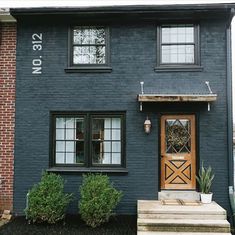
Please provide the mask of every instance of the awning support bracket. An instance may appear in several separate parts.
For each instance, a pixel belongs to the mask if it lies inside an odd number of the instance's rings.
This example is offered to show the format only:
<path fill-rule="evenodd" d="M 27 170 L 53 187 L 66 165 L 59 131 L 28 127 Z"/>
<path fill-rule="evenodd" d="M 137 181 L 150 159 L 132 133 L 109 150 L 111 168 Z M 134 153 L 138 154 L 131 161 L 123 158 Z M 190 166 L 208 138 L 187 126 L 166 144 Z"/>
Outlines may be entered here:
<path fill-rule="evenodd" d="M 208 113 L 210 110 L 210 103 L 208 101 Z"/>
<path fill-rule="evenodd" d="M 210 86 L 209 81 L 205 81 L 205 85 L 206 84 L 210 94 L 214 94 L 213 93 Z M 208 101 L 208 113 L 210 110 L 210 104 Z"/>
<path fill-rule="evenodd" d="M 142 81 L 140 83 L 141 89 L 141 93 L 143 96 L 144 92 L 144 82 Z M 142 111 L 143 110 L 142 103 L 141 101 L 140 103 L 140 111 Z"/>

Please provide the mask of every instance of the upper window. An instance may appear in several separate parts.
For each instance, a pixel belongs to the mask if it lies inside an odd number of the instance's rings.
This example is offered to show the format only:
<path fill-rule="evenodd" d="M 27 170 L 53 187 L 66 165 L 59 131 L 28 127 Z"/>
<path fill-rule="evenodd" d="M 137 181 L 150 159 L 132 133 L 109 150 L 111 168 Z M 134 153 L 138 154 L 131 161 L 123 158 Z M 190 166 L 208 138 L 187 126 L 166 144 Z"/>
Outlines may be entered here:
<path fill-rule="evenodd" d="M 123 114 L 109 115 L 108 114 L 104 115 L 85 113 L 87 114 L 67 115 L 53 115 L 54 132 L 53 145 L 53 165 L 59 166 L 66 165 L 89 167 L 112 166 L 123 166 L 124 162 L 123 155 L 123 145 L 124 141 L 123 132 Z"/>
<path fill-rule="evenodd" d="M 194 24 L 174 24 L 170 25 L 166 24 L 167 25 L 162 25 L 158 27 L 158 66 L 166 66 L 171 67 L 178 66 L 176 67 L 182 66 L 199 65 L 199 49 L 198 30 L 198 26 Z"/>
<path fill-rule="evenodd" d="M 78 26 L 72 28 L 71 32 L 70 65 L 72 67 L 87 67 L 85 68 L 98 67 L 107 66 L 109 63 L 109 59 L 108 52 L 109 54 L 108 41 L 108 29 L 104 27 L 98 26 Z"/>

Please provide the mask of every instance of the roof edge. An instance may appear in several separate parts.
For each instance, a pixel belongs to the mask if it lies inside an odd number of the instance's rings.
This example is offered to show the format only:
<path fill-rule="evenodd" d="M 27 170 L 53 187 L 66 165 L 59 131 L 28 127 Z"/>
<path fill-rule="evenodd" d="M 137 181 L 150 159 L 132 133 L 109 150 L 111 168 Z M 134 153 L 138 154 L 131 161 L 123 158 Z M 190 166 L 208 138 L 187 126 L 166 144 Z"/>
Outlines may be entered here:
<path fill-rule="evenodd" d="M 56 7 L 35 7 L 15 8 L 11 8 L 10 11 L 13 14 L 32 14 L 45 13 L 49 14 L 62 13 L 85 12 L 101 12 L 105 13 L 126 12 L 131 12 L 146 11 L 144 12 L 153 11 L 160 11 L 164 10 L 168 11 L 177 10 L 208 10 L 206 11 L 215 10 L 227 10 L 235 8 L 235 3 L 209 3 L 205 4 L 183 4 L 149 5 L 124 5 L 102 6 L 84 6 L 76 7 L 78 6 Z"/>

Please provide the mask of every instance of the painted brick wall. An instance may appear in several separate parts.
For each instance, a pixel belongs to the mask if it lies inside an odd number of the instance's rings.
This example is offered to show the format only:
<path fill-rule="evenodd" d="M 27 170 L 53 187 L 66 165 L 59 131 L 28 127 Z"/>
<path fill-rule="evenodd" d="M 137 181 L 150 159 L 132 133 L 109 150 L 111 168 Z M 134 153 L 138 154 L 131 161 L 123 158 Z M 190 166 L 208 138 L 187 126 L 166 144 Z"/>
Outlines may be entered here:
<path fill-rule="evenodd" d="M 124 196 L 118 208 L 118 213 L 136 214 L 136 203 L 138 199 L 156 199 L 159 191 L 159 119 L 161 113 L 179 112 L 196 113 L 198 118 L 197 129 L 198 162 L 204 160 L 205 164 L 210 164 L 214 168 L 216 177 L 213 187 L 214 199 L 224 207 L 229 210 L 228 191 L 227 131 L 226 121 L 227 119 L 226 100 L 226 45 L 225 30 L 226 20 L 218 17 L 211 19 L 201 18 L 200 23 L 201 57 L 202 72 L 166 72 L 158 73 L 153 70 L 156 64 L 156 22 L 145 22 L 141 21 L 120 23 L 119 22 L 109 23 L 110 31 L 111 59 L 112 73 L 66 73 L 68 50 L 68 29 L 71 22 L 61 19 L 57 21 L 52 18 L 43 23 L 34 23 L 33 19 L 19 20 L 18 31 L 17 72 L 16 127 L 14 209 L 16 213 L 22 213 L 25 205 L 27 191 L 40 179 L 41 171 L 49 168 L 50 138 L 50 111 L 126 111 L 126 158 L 128 174 L 117 175 L 109 175 L 117 188 L 123 190 Z M 207 104 L 169 105 L 152 105 L 144 106 L 144 112 L 140 112 L 136 97 L 140 90 L 139 81 L 144 81 L 146 90 L 158 91 L 172 93 L 196 92 L 206 89 L 204 81 L 210 81 L 212 90 L 218 94 L 218 99 L 211 107 L 211 111 L 207 112 Z M 32 60 L 40 55 L 32 50 L 32 33 L 43 33 L 43 49 L 40 53 L 43 59 L 42 74 L 37 76 L 32 75 Z M 70 212 L 77 212 L 77 206 L 79 195 L 78 190 L 81 183 L 81 173 L 60 173 L 66 180 L 66 191 L 75 193 L 76 198 L 70 208 Z M 150 118 L 153 126 L 151 134 L 146 135 L 143 130 L 143 124 L 147 114 Z"/>
<path fill-rule="evenodd" d="M 16 63 L 16 23 L 1 23 L 0 26 L 0 211 L 4 209 L 12 209 L 13 205 L 13 186 L 14 164 L 14 139 L 15 117 L 15 81 L 16 73 L 15 69 Z"/>

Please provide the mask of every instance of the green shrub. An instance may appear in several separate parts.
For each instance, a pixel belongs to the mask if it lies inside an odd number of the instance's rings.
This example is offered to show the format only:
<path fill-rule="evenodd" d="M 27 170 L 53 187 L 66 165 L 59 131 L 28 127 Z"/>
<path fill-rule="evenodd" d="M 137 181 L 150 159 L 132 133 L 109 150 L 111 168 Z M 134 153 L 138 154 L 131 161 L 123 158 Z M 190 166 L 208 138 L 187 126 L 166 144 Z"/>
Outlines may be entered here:
<path fill-rule="evenodd" d="M 88 225 L 92 227 L 96 227 L 103 223 L 108 221 L 112 213 L 112 210 L 116 207 L 122 196 L 122 192 L 115 189 L 109 180 L 108 176 L 99 174 L 89 174 L 87 175 L 83 175 L 83 183 L 80 188 L 81 197 L 80 201 L 79 206 L 81 217 L 86 223 Z"/>
<path fill-rule="evenodd" d="M 64 181 L 62 177 L 58 175 L 52 173 L 48 173 L 44 172 L 42 176 L 41 180 L 38 184 L 34 185 L 32 189 L 29 191 L 28 198 L 28 206 L 25 210 L 26 216 L 29 222 L 47 222 L 51 224 L 55 223 L 60 220 L 64 218 L 66 208 L 69 203 L 72 199 L 72 194 L 66 194 L 62 191 L 64 191 Z"/>

